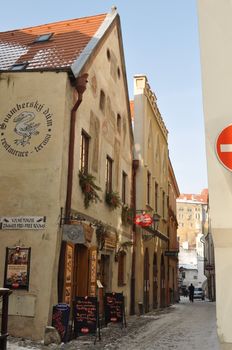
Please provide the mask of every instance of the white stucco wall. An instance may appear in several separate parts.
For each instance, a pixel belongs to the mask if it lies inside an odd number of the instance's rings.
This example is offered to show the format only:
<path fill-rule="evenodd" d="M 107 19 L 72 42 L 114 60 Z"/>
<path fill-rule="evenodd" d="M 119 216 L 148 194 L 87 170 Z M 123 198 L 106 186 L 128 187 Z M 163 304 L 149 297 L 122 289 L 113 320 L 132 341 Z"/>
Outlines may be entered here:
<path fill-rule="evenodd" d="M 232 267 L 232 214 L 232 174 L 218 161 L 215 149 L 215 144 L 217 137 L 223 128 L 231 124 L 232 108 L 232 101 L 231 97 L 232 85 L 232 42 L 231 38 L 232 28 L 232 2 L 229 0 L 198 0 L 200 41 L 203 88 L 203 95 L 205 126 L 208 172 L 210 211 L 213 237 L 215 246 L 216 266 L 217 313 L 218 334 L 221 342 L 226 349 L 232 349 L 232 335 L 231 331 L 232 313 L 232 301 L 231 294 L 232 282 L 230 278 Z"/>

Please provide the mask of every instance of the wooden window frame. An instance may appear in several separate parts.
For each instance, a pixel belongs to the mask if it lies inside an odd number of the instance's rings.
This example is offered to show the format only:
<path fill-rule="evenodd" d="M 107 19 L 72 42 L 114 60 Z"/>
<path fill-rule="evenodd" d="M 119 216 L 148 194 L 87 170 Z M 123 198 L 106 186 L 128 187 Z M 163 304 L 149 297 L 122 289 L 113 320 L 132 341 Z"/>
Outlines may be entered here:
<path fill-rule="evenodd" d="M 151 174 L 148 170 L 147 172 L 147 204 L 150 205 L 151 203 L 150 204 L 151 199 L 150 197 L 151 181 Z"/>
<path fill-rule="evenodd" d="M 81 148 L 80 165 L 81 171 L 86 174 L 88 173 L 89 161 L 89 152 L 90 136 L 83 130 L 82 129 L 81 138 Z"/>
<path fill-rule="evenodd" d="M 159 183 L 155 182 L 155 212 L 158 213 L 158 190 L 159 192 L 158 184 Z"/>
<path fill-rule="evenodd" d="M 164 219 L 165 217 L 165 191 L 163 191 L 162 194 L 162 213 Z"/>
<path fill-rule="evenodd" d="M 118 286 L 123 286 L 127 283 L 125 281 L 126 271 L 126 252 L 122 251 L 118 253 Z"/>
<path fill-rule="evenodd" d="M 125 204 L 126 204 L 127 185 L 127 175 L 123 170 L 122 173 L 122 203 Z"/>
<path fill-rule="evenodd" d="M 106 190 L 108 193 L 112 192 L 112 184 L 113 168 L 113 159 L 107 155 L 106 160 Z"/>

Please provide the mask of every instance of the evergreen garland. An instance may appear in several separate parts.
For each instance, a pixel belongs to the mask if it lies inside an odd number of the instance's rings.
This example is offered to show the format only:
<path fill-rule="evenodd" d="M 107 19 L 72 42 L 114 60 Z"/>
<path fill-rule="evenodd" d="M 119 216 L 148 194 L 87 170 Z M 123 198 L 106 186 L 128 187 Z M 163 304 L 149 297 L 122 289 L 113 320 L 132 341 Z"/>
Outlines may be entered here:
<path fill-rule="evenodd" d="M 97 191 L 101 191 L 101 188 L 95 184 L 95 182 L 96 178 L 92 175 L 88 173 L 84 173 L 84 172 L 80 170 L 79 173 L 79 183 L 81 188 L 84 195 L 84 204 L 85 208 L 88 208 L 91 202 L 92 203 L 97 203 L 98 201 L 101 202 L 101 199 L 98 194 Z"/>

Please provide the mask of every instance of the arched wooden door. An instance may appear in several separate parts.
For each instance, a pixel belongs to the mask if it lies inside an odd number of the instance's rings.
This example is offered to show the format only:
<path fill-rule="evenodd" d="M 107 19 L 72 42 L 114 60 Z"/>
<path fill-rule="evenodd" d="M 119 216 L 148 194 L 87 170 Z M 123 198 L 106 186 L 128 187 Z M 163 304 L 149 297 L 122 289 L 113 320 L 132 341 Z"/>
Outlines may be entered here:
<path fill-rule="evenodd" d="M 160 278 L 160 305 L 161 307 L 165 307 L 165 266 L 164 257 L 162 253 L 161 257 L 161 261 Z"/>
<path fill-rule="evenodd" d="M 148 248 L 146 248 L 144 258 L 144 311 L 147 312 L 149 311 L 149 291 L 150 287 L 149 274 L 149 255 Z"/>
<path fill-rule="evenodd" d="M 153 308 L 157 308 L 158 306 L 158 274 L 157 258 L 157 254 L 155 253 L 154 252 L 153 261 Z"/>

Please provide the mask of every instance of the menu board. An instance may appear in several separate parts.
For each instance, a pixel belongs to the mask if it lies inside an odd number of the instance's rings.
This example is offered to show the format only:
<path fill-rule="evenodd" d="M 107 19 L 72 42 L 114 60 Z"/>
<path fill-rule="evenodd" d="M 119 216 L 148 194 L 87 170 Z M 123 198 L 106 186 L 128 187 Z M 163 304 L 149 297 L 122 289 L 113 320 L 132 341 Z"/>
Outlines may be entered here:
<path fill-rule="evenodd" d="M 31 248 L 20 247 L 18 246 L 13 248 L 6 248 L 6 257 L 5 270 L 4 287 L 12 289 L 24 289 L 29 290 L 29 282 L 30 262 L 30 258 Z"/>
<path fill-rule="evenodd" d="M 68 331 L 69 318 L 70 312 L 70 306 L 64 303 L 61 303 L 54 306 L 53 307 L 52 322 L 52 326 L 57 330 L 60 335 L 62 343 L 67 341 Z"/>
<path fill-rule="evenodd" d="M 124 298 L 123 293 L 106 293 L 104 302 L 105 306 L 105 321 L 106 325 L 111 322 L 116 323 L 123 323 L 124 318 L 125 314 L 124 305 Z"/>
<path fill-rule="evenodd" d="M 97 329 L 99 320 L 98 313 L 98 307 L 97 298 L 95 297 L 91 297 L 85 296 L 87 297 L 76 297 L 75 299 L 73 311 L 74 313 L 74 331 L 76 336 L 80 335 L 95 334 L 96 334 Z"/>

